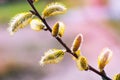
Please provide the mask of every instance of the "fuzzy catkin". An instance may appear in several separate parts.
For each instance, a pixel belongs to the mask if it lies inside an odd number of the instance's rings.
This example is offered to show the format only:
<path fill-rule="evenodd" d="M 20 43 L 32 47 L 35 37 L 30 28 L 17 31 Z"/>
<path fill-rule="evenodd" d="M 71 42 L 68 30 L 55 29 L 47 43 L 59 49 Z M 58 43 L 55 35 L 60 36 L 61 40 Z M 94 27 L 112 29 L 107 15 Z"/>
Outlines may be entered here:
<path fill-rule="evenodd" d="M 75 52 L 81 47 L 83 40 L 83 35 L 82 34 L 78 34 L 75 38 L 72 45 L 71 49 L 74 53 Z"/>
<path fill-rule="evenodd" d="M 58 35 L 59 29 L 59 23 L 55 23 L 52 29 L 52 36 L 56 37 Z"/>
<path fill-rule="evenodd" d="M 65 13 L 67 9 L 66 8 L 65 6 L 59 3 L 52 3 L 50 4 L 46 7 L 42 13 L 43 18 L 46 18 L 54 15 L 61 14 Z"/>
<path fill-rule="evenodd" d="M 100 70 L 101 72 L 104 68 L 109 62 L 112 56 L 112 51 L 108 48 L 104 48 L 101 53 L 98 57 L 98 67 Z"/>
<path fill-rule="evenodd" d="M 12 18 L 9 24 L 8 32 L 9 30 L 10 34 L 14 34 L 16 32 L 20 29 L 25 27 L 25 26 L 29 24 L 32 19 L 33 15 L 31 12 L 23 12 L 25 13 L 21 13 Z"/>
<path fill-rule="evenodd" d="M 58 34 L 61 38 L 63 36 L 65 31 L 65 27 L 64 23 L 59 21 L 58 24 L 59 22 L 59 30 Z"/>
<path fill-rule="evenodd" d="M 76 60 L 78 69 L 81 70 L 88 70 L 88 62 L 86 58 L 87 57 L 82 56 L 78 56 L 80 57 Z"/>
<path fill-rule="evenodd" d="M 41 20 L 37 19 L 32 19 L 30 23 L 30 26 L 32 30 L 38 31 L 42 30 L 46 28 L 45 25 Z"/>
<path fill-rule="evenodd" d="M 57 49 L 51 49 L 46 52 L 45 53 L 43 57 L 42 57 L 40 61 L 40 65 L 51 64 L 56 64 L 62 60 L 64 56 L 65 52 L 65 50 Z"/>

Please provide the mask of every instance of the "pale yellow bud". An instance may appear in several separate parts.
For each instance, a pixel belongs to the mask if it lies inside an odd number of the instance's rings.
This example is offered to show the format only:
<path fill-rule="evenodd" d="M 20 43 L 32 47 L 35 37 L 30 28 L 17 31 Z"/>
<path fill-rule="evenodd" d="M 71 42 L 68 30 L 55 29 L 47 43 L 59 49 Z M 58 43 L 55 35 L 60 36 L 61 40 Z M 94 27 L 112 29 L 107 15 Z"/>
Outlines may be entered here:
<path fill-rule="evenodd" d="M 101 53 L 98 57 L 98 66 L 101 72 L 103 70 L 106 65 L 107 64 L 108 64 L 112 56 L 112 51 L 108 48 L 104 48 Z"/>
<path fill-rule="evenodd" d="M 59 24 L 59 30 L 58 34 L 61 38 L 64 34 L 65 30 L 65 26 L 63 22 L 58 22 Z"/>
<path fill-rule="evenodd" d="M 62 61 L 63 58 L 66 51 L 65 50 L 57 49 L 50 49 L 50 50 L 46 52 L 40 61 L 40 65 L 51 64 L 56 64 L 61 61 Z"/>
<path fill-rule="evenodd" d="M 66 13 L 64 12 L 68 9 L 64 8 L 66 7 L 59 3 L 52 3 L 50 4 L 46 7 L 42 13 L 43 17 L 44 18 L 45 18 L 59 14 L 61 14 Z"/>
<path fill-rule="evenodd" d="M 55 24 L 52 29 L 52 34 L 55 38 L 58 34 L 59 30 L 59 23 L 58 22 L 56 23 Z"/>
<path fill-rule="evenodd" d="M 65 25 L 63 24 L 64 23 L 59 21 L 55 23 L 52 29 L 52 35 L 55 36 L 59 35 L 61 38 L 64 34 L 65 29 Z"/>
<path fill-rule="evenodd" d="M 88 63 L 87 59 L 83 56 L 79 56 L 79 57 L 76 61 L 78 69 L 81 70 L 88 70 Z"/>
<path fill-rule="evenodd" d="M 83 41 L 83 37 L 82 34 L 78 34 L 74 40 L 72 45 L 71 49 L 73 52 L 77 51 L 80 47 Z"/>
<path fill-rule="evenodd" d="M 115 75 L 114 74 L 113 80 L 120 80 L 120 73 Z"/>
<path fill-rule="evenodd" d="M 16 32 L 20 29 L 23 28 L 29 24 L 32 19 L 33 15 L 31 12 L 23 12 L 25 13 L 21 13 L 12 18 L 9 24 L 9 26 L 8 31 L 11 33 L 9 34 L 14 34 Z"/>
<path fill-rule="evenodd" d="M 31 19 L 30 25 L 31 29 L 37 31 L 39 31 L 46 28 L 44 24 L 41 20 L 37 19 L 33 19 L 32 21 Z"/>

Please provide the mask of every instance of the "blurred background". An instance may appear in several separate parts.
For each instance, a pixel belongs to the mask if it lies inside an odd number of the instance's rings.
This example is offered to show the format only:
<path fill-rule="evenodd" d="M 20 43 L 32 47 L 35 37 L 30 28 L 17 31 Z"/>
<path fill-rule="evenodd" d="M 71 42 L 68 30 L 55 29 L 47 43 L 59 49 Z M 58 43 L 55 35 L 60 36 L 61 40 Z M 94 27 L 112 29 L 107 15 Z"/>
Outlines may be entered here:
<path fill-rule="evenodd" d="M 10 19 L 14 16 L 19 13 L 24 12 L 31 10 L 30 6 L 28 4 L 25 0 L 0 0 L 0 80 L 81 80 L 85 79 L 86 80 L 101 80 L 101 77 L 94 73 L 90 71 L 84 72 L 86 71 L 79 71 L 76 66 L 75 62 L 71 59 L 71 55 L 67 54 L 65 56 L 63 61 L 58 64 L 54 65 L 47 65 L 43 67 L 39 66 L 39 62 L 43 53 L 50 49 L 55 48 L 64 48 L 53 38 L 52 38 L 50 33 L 48 32 L 40 31 L 42 32 L 36 32 L 30 29 L 29 26 L 23 29 L 18 32 L 13 36 L 10 35 L 7 30 Z M 120 55 L 120 22 L 120 0 L 75 0 L 77 1 L 69 0 L 41 0 L 37 3 L 35 3 L 35 5 L 39 12 L 43 12 L 42 11 L 46 5 L 47 4 L 51 2 L 57 1 L 62 3 L 65 4 L 68 9 L 67 13 L 66 14 L 53 17 L 47 19 L 47 21 L 51 27 L 56 21 L 63 21 L 66 25 L 66 29 L 64 37 L 62 38 L 65 43 L 70 47 L 74 39 L 77 34 L 82 33 L 84 38 L 84 41 L 81 50 L 83 55 L 87 57 L 90 65 L 97 69 L 97 60 L 98 56 L 103 48 L 105 47 L 109 47 L 113 52 L 113 56 L 110 63 L 106 66 L 105 70 L 107 74 L 111 79 L 115 73 L 120 73 L 120 65 L 119 61 Z"/>

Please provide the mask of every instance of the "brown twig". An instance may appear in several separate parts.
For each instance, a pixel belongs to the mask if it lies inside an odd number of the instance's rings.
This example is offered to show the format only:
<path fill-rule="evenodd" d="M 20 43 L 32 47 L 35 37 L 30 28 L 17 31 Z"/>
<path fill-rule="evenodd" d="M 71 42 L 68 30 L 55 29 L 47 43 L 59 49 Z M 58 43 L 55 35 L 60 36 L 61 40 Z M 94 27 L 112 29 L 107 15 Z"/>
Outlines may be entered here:
<path fill-rule="evenodd" d="M 49 26 L 45 19 L 41 17 L 41 16 L 36 9 L 34 5 L 31 1 L 32 0 L 27 0 L 27 1 L 31 7 L 32 7 L 33 11 L 30 11 L 35 15 L 41 20 L 42 20 L 42 21 L 46 26 L 48 31 L 51 33 L 52 31 L 51 27 Z M 58 39 L 58 41 L 66 50 L 66 51 L 75 57 L 78 58 L 78 56 L 72 53 L 71 49 L 63 42 L 61 38 L 57 37 L 55 37 L 57 41 Z M 108 80 L 113 80 L 111 79 L 107 76 L 103 74 L 94 68 L 90 65 L 89 66 L 89 70 L 90 70 L 99 75 L 102 77 L 103 77 Z"/>

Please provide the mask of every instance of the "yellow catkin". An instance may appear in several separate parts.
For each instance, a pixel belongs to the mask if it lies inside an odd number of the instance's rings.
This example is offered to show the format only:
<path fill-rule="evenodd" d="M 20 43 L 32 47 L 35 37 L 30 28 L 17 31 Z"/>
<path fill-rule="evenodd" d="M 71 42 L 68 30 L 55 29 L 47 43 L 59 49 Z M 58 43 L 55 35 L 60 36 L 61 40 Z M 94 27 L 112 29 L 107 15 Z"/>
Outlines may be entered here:
<path fill-rule="evenodd" d="M 63 22 L 58 22 L 59 24 L 59 30 L 58 34 L 61 38 L 64 34 L 65 30 L 65 26 Z"/>
<path fill-rule="evenodd" d="M 57 14 L 61 14 L 65 13 L 67 9 L 66 8 L 65 6 L 59 3 L 52 3 L 50 4 L 46 7 L 42 13 L 43 17 L 44 18 L 48 18 L 46 17 L 57 15 Z"/>
<path fill-rule="evenodd" d="M 39 31 L 46 28 L 44 24 L 41 20 L 37 19 L 32 19 L 30 23 L 30 26 L 32 30 Z"/>
<path fill-rule="evenodd" d="M 51 64 L 56 64 L 61 61 L 62 61 L 63 58 L 65 53 L 65 50 L 55 49 L 49 49 L 51 50 L 47 51 L 41 59 L 40 61 L 40 65 Z"/>
<path fill-rule="evenodd" d="M 20 29 L 25 27 L 25 26 L 29 24 L 29 23 L 32 19 L 33 15 L 31 12 L 23 12 L 25 13 L 21 13 L 12 18 L 9 24 L 8 32 L 9 30 L 10 34 L 14 34 L 16 32 Z"/>
<path fill-rule="evenodd" d="M 88 63 L 87 59 L 83 56 L 78 56 L 80 57 L 76 60 L 78 69 L 81 70 L 88 70 Z"/>
<path fill-rule="evenodd" d="M 120 80 L 120 73 L 115 75 L 114 74 L 113 80 Z"/>
<path fill-rule="evenodd" d="M 59 30 L 59 23 L 57 23 L 59 22 L 55 23 L 52 29 L 52 34 L 55 38 L 58 34 Z"/>
<path fill-rule="evenodd" d="M 106 65 L 107 64 L 108 64 L 112 56 L 112 51 L 108 48 L 104 48 L 101 53 L 98 57 L 98 66 L 101 71 L 103 70 Z"/>
<path fill-rule="evenodd" d="M 74 40 L 72 45 L 71 49 L 73 52 L 77 51 L 80 47 L 83 41 L 83 37 L 82 34 L 78 34 Z"/>

